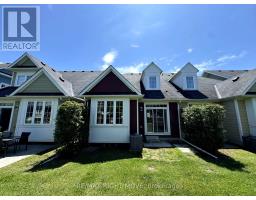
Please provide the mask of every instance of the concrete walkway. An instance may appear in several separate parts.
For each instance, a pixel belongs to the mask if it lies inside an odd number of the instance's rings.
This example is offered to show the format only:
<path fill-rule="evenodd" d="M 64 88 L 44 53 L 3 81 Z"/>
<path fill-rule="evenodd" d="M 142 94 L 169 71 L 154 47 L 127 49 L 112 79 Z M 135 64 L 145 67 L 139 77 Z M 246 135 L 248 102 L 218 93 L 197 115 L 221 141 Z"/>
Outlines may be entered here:
<path fill-rule="evenodd" d="M 192 151 L 192 148 L 186 144 L 175 144 L 173 145 L 181 151 L 181 152 L 190 154 L 193 153 L 194 149 Z"/>
<path fill-rule="evenodd" d="M 16 153 L 13 153 L 13 149 L 11 147 L 9 150 L 6 157 L 2 158 L 0 158 L 0 168 L 2 168 L 18 161 L 28 157 L 39 153 L 47 150 L 53 147 L 53 145 L 47 145 L 41 144 L 43 145 L 28 145 L 28 149 L 29 150 L 25 151 L 23 145 L 19 151 L 18 149 Z"/>

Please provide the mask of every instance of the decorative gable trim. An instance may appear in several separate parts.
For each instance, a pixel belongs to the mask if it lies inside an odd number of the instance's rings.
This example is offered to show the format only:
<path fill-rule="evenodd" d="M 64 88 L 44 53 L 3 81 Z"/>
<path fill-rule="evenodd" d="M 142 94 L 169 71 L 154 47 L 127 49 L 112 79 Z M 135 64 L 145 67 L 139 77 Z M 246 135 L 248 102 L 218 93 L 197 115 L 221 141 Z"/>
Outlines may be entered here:
<path fill-rule="evenodd" d="M 8 66 L 9 70 L 11 68 L 15 68 L 15 65 L 21 61 L 23 59 L 27 57 L 30 61 L 34 63 L 37 68 L 41 68 L 41 67 L 37 65 L 37 64 L 30 55 L 26 52 L 27 53 L 25 53 L 21 56 L 15 61 Z"/>
<path fill-rule="evenodd" d="M 88 92 L 94 88 L 99 82 L 111 72 L 113 72 L 117 77 L 118 78 L 132 91 L 136 93 L 138 95 L 142 95 L 126 78 L 120 73 L 111 65 L 104 71 L 95 79 L 87 86 L 80 92 L 79 96 L 83 96 L 86 92 Z"/>
<path fill-rule="evenodd" d="M 178 72 L 174 74 L 175 75 L 171 77 L 169 81 L 175 79 L 175 77 L 183 71 L 184 71 L 184 69 L 190 66 L 190 67 L 194 68 L 195 72 L 199 72 L 199 70 L 193 65 L 189 62 L 183 66 Z"/>

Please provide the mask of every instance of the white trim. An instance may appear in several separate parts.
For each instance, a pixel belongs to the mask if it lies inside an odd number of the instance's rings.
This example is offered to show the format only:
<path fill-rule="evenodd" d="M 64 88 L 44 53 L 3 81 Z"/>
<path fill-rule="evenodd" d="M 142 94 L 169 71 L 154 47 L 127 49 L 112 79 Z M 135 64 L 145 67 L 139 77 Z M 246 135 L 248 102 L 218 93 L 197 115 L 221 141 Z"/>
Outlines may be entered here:
<path fill-rule="evenodd" d="M 127 79 L 121 74 L 111 65 L 104 71 L 95 79 L 88 85 L 79 93 L 79 96 L 84 96 L 83 94 L 86 92 L 90 91 L 93 87 L 97 85 L 101 80 L 111 72 L 113 72 L 127 87 L 139 95 L 141 95 L 141 94 Z"/>
<path fill-rule="evenodd" d="M 169 108 L 169 104 L 167 103 L 160 103 L 152 102 L 150 103 L 144 103 L 144 127 L 145 135 L 163 135 L 163 136 L 167 135 L 171 135 L 170 118 Z M 166 105 L 166 107 L 148 107 L 150 109 L 161 109 L 166 110 L 167 118 L 166 120 L 167 124 L 167 132 L 148 132 L 147 129 L 147 118 L 146 114 L 147 108 L 147 105 L 156 105 L 154 104 L 161 105 Z"/>
<path fill-rule="evenodd" d="M 221 99 L 221 96 L 218 90 L 217 85 L 214 85 L 215 90 L 218 98 Z"/>
<path fill-rule="evenodd" d="M 6 68 L 11 68 L 17 64 L 19 62 L 26 57 L 30 59 L 35 65 L 36 67 L 41 68 L 41 67 L 37 65 L 27 52 L 25 52 L 25 53 L 12 63 Z"/>
<path fill-rule="evenodd" d="M 252 88 L 255 83 L 256 85 L 256 77 L 253 82 L 246 88 L 242 95 L 246 95 L 246 94 L 251 88 L 251 86 Z"/>
<path fill-rule="evenodd" d="M 234 103 L 236 115 L 238 127 L 240 137 L 241 143 L 243 140 L 242 139 L 243 133 L 241 120 L 240 113 L 238 105 L 238 103 L 237 99 L 234 99 Z"/>
<path fill-rule="evenodd" d="M 12 78 L 12 75 L 9 75 L 2 72 L 0 72 L 0 75 L 6 76 L 8 78 Z M 0 68 L 1 69 L 6 69 L 4 68 Z"/>
<path fill-rule="evenodd" d="M 24 82 L 19 88 L 9 95 L 9 96 L 13 96 L 24 89 L 26 89 L 27 86 L 34 80 L 39 77 L 42 73 L 42 69 L 38 71 L 29 79 L 30 80 Z"/>
<path fill-rule="evenodd" d="M 93 121 L 94 121 L 93 125 L 96 126 L 105 126 L 109 127 L 114 126 L 122 126 L 126 125 L 124 123 L 124 100 L 118 99 L 112 100 L 114 99 L 97 99 L 96 101 L 95 99 L 96 105 L 95 104 L 96 108 L 96 111 L 95 116 Z M 116 103 L 117 101 L 121 101 L 123 105 L 123 119 L 122 124 L 116 124 Z M 102 101 L 104 102 L 104 113 L 103 124 L 97 124 L 97 120 L 98 106 L 98 102 L 99 102 Z M 106 123 L 107 117 L 107 104 L 108 100 L 109 102 L 113 102 L 113 122 L 112 124 L 108 124 Z M 130 101 L 129 102 L 130 104 Z"/>
<path fill-rule="evenodd" d="M 53 108 L 54 102 L 53 100 L 26 100 L 25 105 L 25 110 L 24 114 L 25 114 L 23 122 L 24 127 L 25 126 L 34 126 L 51 125 L 52 123 Z M 36 110 L 37 102 L 41 102 L 43 103 L 42 108 L 42 112 L 41 119 L 40 123 L 34 123 L 35 116 Z M 47 102 L 51 102 L 51 110 L 50 119 L 49 123 L 43 123 L 44 117 L 45 107 L 45 103 Z M 31 123 L 26 123 L 26 118 L 28 102 L 33 102 L 33 108 L 32 119 Z"/>
<path fill-rule="evenodd" d="M 9 96 L 13 96 L 19 92 L 21 92 L 25 89 L 38 78 L 43 74 L 47 76 L 47 77 L 51 82 L 52 83 L 57 87 L 57 89 L 61 91 L 64 95 L 69 96 L 63 88 L 58 85 L 60 84 L 56 83 L 56 82 L 48 73 L 45 69 L 41 68 L 40 70 L 35 73 L 32 77 L 19 87 L 19 88 L 9 95 Z"/>
<path fill-rule="evenodd" d="M 163 72 L 161 68 L 153 62 L 152 62 L 143 70 L 142 74 L 141 79 L 143 79 L 145 73 L 144 73 L 149 67 L 153 65 L 155 67 L 159 70 L 160 74 Z"/>

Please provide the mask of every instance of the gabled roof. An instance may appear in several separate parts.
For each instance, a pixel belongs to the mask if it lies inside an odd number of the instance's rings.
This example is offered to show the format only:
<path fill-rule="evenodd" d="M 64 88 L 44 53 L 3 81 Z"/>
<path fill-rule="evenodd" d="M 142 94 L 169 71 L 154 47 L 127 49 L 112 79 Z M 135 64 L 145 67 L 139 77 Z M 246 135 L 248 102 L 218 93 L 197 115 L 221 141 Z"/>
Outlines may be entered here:
<path fill-rule="evenodd" d="M 181 69 L 170 78 L 170 80 L 173 79 L 179 74 L 185 70 L 189 68 L 190 68 L 195 72 L 199 72 L 199 71 L 195 66 L 194 68 L 194 64 L 193 66 L 189 61 L 188 63 L 184 65 Z"/>
<path fill-rule="evenodd" d="M 218 95 L 219 93 L 219 98 L 225 98 L 237 96 L 246 95 L 246 94 L 251 87 L 256 83 L 256 70 L 252 70 L 248 71 L 238 75 L 235 77 L 228 78 L 227 80 L 223 81 L 220 82 L 216 84 L 216 88 Z"/>
<path fill-rule="evenodd" d="M 96 78 L 81 91 L 79 95 L 80 96 L 84 95 L 84 93 L 88 92 L 94 87 L 106 76 L 111 72 L 113 72 L 126 86 L 138 95 L 141 95 L 140 91 L 137 90 L 124 76 L 120 73 L 111 65 L 109 67 L 100 74 L 99 74 L 97 78 Z"/>
<path fill-rule="evenodd" d="M 39 70 L 29 79 L 31 80 L 26 81 L 19 89 L 15 91 L 15 94 L 20 91 L 21 91 L 22 88 L 32 83 L 34 79 L 32 78 L 39 76 L 37 75 L 41 73 L 41 70 L 56 86 L 58 88 L 62 91 L 64 95 L 69 96 L 74 96 L 72 88 L 72 84 L 68 81 L 64 79 L 60 73 L 55 71 L 54 69 L 50 67 L 46 64 L 29 54 L 27 53 L 25 53 L 13 63 L 8 67 L 10 68 L 13 66 L 15 66 L 15 63 L 19 62 L 20 60 L 25 58 L 26 57 L 32 61 Z"/>
<path fill-rule="evenodd" d="M 142 74 L 142 78 L 144 75 L 145 71 L 147 71 L 147 69 L 151 68 L 149 67 L 154 67 L 159 70 L 159 73 L 162 73 L 162 69 L 157 65 L 153 62 L 152 62 L 143 70 Z"/>

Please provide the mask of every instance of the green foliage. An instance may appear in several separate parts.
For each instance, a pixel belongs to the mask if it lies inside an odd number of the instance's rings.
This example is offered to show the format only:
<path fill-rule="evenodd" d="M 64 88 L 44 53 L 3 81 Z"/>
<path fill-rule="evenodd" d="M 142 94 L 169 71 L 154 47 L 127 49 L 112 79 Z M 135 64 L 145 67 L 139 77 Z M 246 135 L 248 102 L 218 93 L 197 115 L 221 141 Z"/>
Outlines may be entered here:
<path fill-rule="evenodd" d="M 183 131 L 185 134 L 185 139 L 198 146 L 214 154 L 218 149 L 222 147 L 224 138 L 224 131 L 222 126 L 222 122 L 224 117 L 225 111 L 222 105 L 215 104 L 203 104 L 197 105 L 188 106 L 183 110 L 182 115 L 182 119 Z"/>
<path fill-rule="evenodd" d="M 83 103 L 78 103 L 74 101 L 65 101 L 59 108 L 56 120 L 56 125 L 54 137 L 55 137 L 55 142 L 61 147 L 57 150 L 61 155 L 66 157 L 70 157 L 73 155 L 78 153 L 84 141 L 85 134 L 84 130 L 85 118 L 86 117 L 83 113 L 85 112 L 86 108 Z"/>

